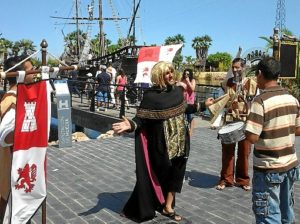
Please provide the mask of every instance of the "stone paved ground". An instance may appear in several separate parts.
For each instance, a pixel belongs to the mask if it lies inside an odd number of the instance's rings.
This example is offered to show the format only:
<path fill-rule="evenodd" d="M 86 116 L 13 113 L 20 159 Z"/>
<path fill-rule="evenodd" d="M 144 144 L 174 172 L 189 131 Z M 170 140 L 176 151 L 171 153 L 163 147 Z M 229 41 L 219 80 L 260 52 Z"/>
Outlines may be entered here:
<path fill-rule="evenodd" d="M 119 136 L 113 138 L 74 143 L 72 148 L 59 148 L 51 145 L 48 150 L 48 186 L 47 209 L 47 224 L 75 224 L 88 223 L 103 224 L 134 223 L 129 220 L 120 216 L 120 212 L 131 192 L 135 183 L 134 142 L 130 137 Z M 216 139 L 217 131 L 209 129 L 206 122 L 197 119 L 197 127 L 192 138 L 191 153 L 187 168 L 185 181 L 182 193 L 177 195 L 176 212 L 196 224 L 206 224 L 210 223 L 223 224 L 249 224 L 254 222 L 251 207 L 251 193 L 235 187 L 227 188 L 223 191 L 218 191 L 214 188 L 218 180 L 221 162 L 221 155 L 220 142 Z M 296 216 L 300 221 L 300 185 L 298 182 L 295 192 L 296 202 L 295 206 Z M 156 218 L 144 223 L 172 223 L 159 214 Z M 33 218 L 33 223 L 41 224 L 41 214 L 40 209 Z M 300 154 L 300 138 L 297 137 L 298 157 Z M 252 168 L 252 159 L 250 163 Z"/>

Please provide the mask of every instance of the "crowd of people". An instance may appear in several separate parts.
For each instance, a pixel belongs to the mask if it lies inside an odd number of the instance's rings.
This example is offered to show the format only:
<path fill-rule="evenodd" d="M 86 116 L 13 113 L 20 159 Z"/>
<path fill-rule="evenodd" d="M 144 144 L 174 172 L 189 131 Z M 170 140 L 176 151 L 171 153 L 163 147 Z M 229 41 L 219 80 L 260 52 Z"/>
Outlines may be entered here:
<path fill-rule="evenodd" d="M 216 190 L 223 190 L 227 187 L 237 186 L 246 191 L 252 190 L 252 196 L 253 210 L 257 223 L 295 223 L 295 217 L 293 209 L 294 193 L 294 182 L 300 180 L 300 170 L 295 148 L 295 136 L 300 136 L 300 108 L 298 100 L 285 89 L 278 85 L 277 80 L 280 74 L 280 63 L 271 57 L 265 57 L 259 62 L 255 71 L 255 79 L 245 77 L 245 60 L 236 57 L 232 62 L 232 77 L 224 81 L 224 92 L 229 95 L 229 99 L 224 108 L 223 121 L 223 128 L 240 121 L 243 125 L 243 133 L 239 139 L 227 141 L 221 138 L 222 158 L 222 167 L 219 181 L 216 186 Z M 113 124 L 112 128 L 115 133 L 135 132 L 135 142 L 136 184 L 122 211 L 122 215 L 137 222 L 153 219 L 157 211 L 179 224 L 184 218 L 175 212 L 175 201 L 176 193 L 180 193 L 182 188 L 190 149 L 190 141 L 193 129 L 193 114 L 204 110 L 215 103 L 215 99 L 209 98 L 200 103 L 195 101 L 195 87 L 196 83 L 191 69 L 185 69 L 180 80 L 175 80 L 175 70 L 172 64 L 163 60 L 154 65 L 151 71 L 151 78 L 152 86 L 144 90 L 141 102 L 133 119 L 128 119 L 124 116 L 122 121 Z M 1 101 L 0 146 L 0 181 L 0 220 L 3 216 L 9 187 L 9 176 L 11 156 L 10 148 L 13 143 L 13 137 L 15 106 L 16 84 L 15 80 L 9 80 L 10 88 Z M 127 78 L 123 70 L 116 71 L 111 65 L 107 67 L 102 65 L 94 78 L 97 83 L 96 93 L 88 84 L 84 87 L 89 93 L 89 100 L 94 93 L 97 98 L 97 106 L 105 109 L 109 107 L 109 100 L 116 106 L 120 104 L 120 100 L 124 93 L 124 87 L 127 83 Z M 251 185 L 249 173 L 249 158 L 251 150 L 253 144 L 253 176 Z M 9 58 L 5 63 L 5 70 L 16 62 Z M 32 69 L 25 62 L 19 70 Z M 93 75 L 88 72 L 87 76 L 92 79 Z"/>
<path fill-rule="evenodd" d="M 86 74 L 87 78 L 84 87 L 83 92 L 85 92 L 89 101 L 89 103 L 93 96 L 95 96 L 97 109 L 99 111 L 107 111 L 107 109 L 119 109 L 121 105 L 123 97 L 124 97 L 125 104 L 128 110 L 129 108 L 129 103 L 127 97 L 127 90 L 125 86 L 128 85 L 127 77 L 123 69 L 119 69 L 117 70 L 113 67 L 111 63 L 107 65 L 100 65 L 98 70 L 94 73 L 90 72 Z M 77 94 L 76 88 L 72 84 L 72 88 L 69 89 L 72 94 Z"/>

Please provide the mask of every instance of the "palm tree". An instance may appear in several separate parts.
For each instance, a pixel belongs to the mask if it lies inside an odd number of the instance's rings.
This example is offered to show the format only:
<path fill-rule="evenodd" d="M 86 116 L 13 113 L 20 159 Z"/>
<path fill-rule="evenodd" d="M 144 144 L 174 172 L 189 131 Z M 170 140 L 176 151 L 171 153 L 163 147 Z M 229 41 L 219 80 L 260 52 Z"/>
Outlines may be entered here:
<path fill-rule="evenodd" d="M 183 35 L 179 34 L 176 34 L 178 35 L 167 37 L 167 39 L 165 41 L 165 45 L 179 44 L 183 44 L 185 43 L 185 39 Z"/>
<path fill-rule="evenodd" d="M 12 54 L 13 56 L 17 56 L 19 53 L 21 49 L 20 42 L 17 41 L 13 43 L 12 50 Z"/>
<path fill-rule="evenodd" d="M 194 61 L 194 57 L 193 59 L 192 56 L 185 56 L 185 60 L 187 64 L 188 65 L 192 65 Z"/>
<path fill-rule="evenodd" d="M 19 49 L 19 51 L 22 51 L 21 54 L 28 55 L 29 55 L 35 52 L 35 48 L 37 47 L 33 44 L 33 41 L 26 39 L 22 39 L 20 40 L 16 42 L 15 41 L 16 49 Z"/>
<path fill-rule="evenodd" d="M 199 60 L 200 67 L 202 67 L 202 69 L 205 69 L 206 62 L 209 46 L 210 48 L 212 40 L 211 37 L 209 35 L 206 35 L 202 36 L 196 36 L 192 41 L 192 46 L 196 51 L 196 55 L 198 62 Z"/>
<path fill-rule="evenodd" d="M 80 50 L 84 45 L 84 43 L 87 38 L 87 34 L 82 31 L 83 30 L 78 30 L 78 32 L 76 31 L 74 31 L 68 34 L 64 37 L 64 41 L 67 43 L 66 45 L 72 55 L 79 55 L 80 51 Z M 78 41 L 78 45 L 77 47 L 77 43 Z M 77 37 L 78 35 L 78 39 Z M 77 49 L 78 48 L 80 49 Z M 67 50 L 68 52 L 68 49 Z"/>
<path fill-rule="evenodd" d="M 211 45 L 212 40 L 210 36 L 206 35 L 200 37 L 199 36 L 195 37 L 192 41 L 192 46 L 196 51 L 197 60 L 198 59 L 202 59 L 207 57 L 208 49 Z"/>
<path fill-rule="evenodd" d="M 8 40 L 9 39 L 1 38 L 0 39 L 0 59 L 5 59 L 7 55 L 8 55 L 12 48 L 13 44 L 13 42 Z"/>
<path fill-rule="evenodd" d="M 185 40 L 184 36 L 180 34 L 176 34 L 178 35 L 168 37 L 165 39 L 165 43 L 163 44 L 167 45 L 178 44 L 183 44 L 184 47 Z M 177 69 L 179 68 L 181 63 L 182 63 L 183 59 L 183 56 L 181 54 L 181 49 L 179 49 L 176 53 L 175 57 L 174 57 L 173 61 Z"/>

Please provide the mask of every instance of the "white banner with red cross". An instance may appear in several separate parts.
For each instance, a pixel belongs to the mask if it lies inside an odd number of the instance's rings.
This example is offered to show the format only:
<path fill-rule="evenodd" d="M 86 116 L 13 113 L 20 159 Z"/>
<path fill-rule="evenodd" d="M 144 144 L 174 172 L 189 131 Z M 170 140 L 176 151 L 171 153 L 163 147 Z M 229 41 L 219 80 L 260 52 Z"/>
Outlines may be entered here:
<path fill-rule="evenodd" d="M 49 81 L 44 80 L 30 85 L 18 84 L 17 91 L 16 117 L 14 137 L 13 154 L 11 177 L 11 192 L 5 214 L 4 223 L 23 224 L 27 223 L 34 214 L 46 197 L 46 152 L 48 144 L 51 116 L 51 108 L 50 93 L 52 89 Z"/>
<path fill-rule="evenodd" d="M 183 45 L 184 44 L 177 44 L 175 45 L 156 46 L 150 47 L 142 47 L 139 52 L 137 68 L 137 74 L 134 83 L 147 83 L 151 84 L 151 70 L 152 68 L 157 62 L 162 61 L 172 62 L 174 57 L 176 53 Z"/>

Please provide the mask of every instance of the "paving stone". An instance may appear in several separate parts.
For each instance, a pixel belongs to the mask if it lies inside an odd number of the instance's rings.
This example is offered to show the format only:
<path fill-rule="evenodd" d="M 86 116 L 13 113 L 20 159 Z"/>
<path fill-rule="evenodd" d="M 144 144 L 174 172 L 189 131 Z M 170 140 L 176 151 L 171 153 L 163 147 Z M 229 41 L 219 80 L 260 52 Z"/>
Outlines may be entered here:
<path fill-rule="evenodd" d="M 135 182 L 135 168 L 134 139 L 129 136 L 120 136 L 102 140 L 93 140 L 75 143 L 69 148 L 57 148 L 57 146 L 48 146 L 48 186 L 47 209 L 47 224 L 75 224 L 79 223 L 100 224 L 130 224 L 135 223 L 119 215 L 124 205 L 132 192 Z M 234 187 L 219 191 L 215 189 L 218 180 L 221 167 L 221 145 L 217 137 L 217 130 L 210 130 L 207 122 L 196 118 L 196 126 L 191 141 L 191 151 L 182 192 L 176 195 L 176 212 L 195 224 L 207 224 L 211 223 L 226 224 L 247 224 L 254 223 L 254 216 L 252 212 L 251 192 L 247 192 L 239 188 Z M 300 220 L 300 185 L 298 181 L 295 186 L 295 212 L 297 220 Z M 142 224 L 170 223 L 170 220 L 158 213 L 156 218 Z M 33 217 L 32 223 L 41 224 L 41 209 Z M 300 137 L 296 137 L 296 143 L 298 158 L 300 155 Z M 248 167 L 252 168 L 252 157 Z"/>

